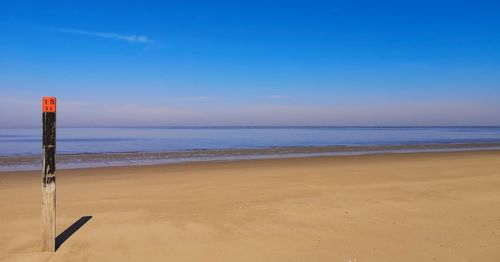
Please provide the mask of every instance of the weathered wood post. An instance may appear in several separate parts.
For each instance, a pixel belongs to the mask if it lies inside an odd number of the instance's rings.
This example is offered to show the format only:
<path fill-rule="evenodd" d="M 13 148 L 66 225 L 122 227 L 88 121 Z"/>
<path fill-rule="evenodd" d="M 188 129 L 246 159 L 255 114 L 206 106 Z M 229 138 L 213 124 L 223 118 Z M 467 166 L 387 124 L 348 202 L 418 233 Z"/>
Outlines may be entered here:
<path fill-rule="evenodd" d="M 56 131 L 56 97 L 42 97 L 42 120 L 43 124 L 42 137 L 42 213 L 41 246 L 41 251 L 55 252 L 56 225 L 56 181 L 55 173 Z"/>

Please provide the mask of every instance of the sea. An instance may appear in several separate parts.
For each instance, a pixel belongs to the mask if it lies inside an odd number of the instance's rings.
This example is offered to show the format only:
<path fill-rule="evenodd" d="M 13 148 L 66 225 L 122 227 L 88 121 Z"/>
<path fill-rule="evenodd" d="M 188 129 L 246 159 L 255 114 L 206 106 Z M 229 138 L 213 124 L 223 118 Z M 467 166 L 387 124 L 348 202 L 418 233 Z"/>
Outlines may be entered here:
<path fill-rule="evenodd" d="M 244 127 L 112 127 L 100 128 L 94 127 L 76 128 L 62 127 L 57 129 L 57 168 L 69 168 L 153 164 L 193 161 L 248 159 L 337 155 L 391 153 L 430 152 L 475 150 L 500 150 L 500 127 L 375 127 L 283 126 L 275 127 L 248 126 Z M 18 128 L 14 129 L 0 128 L 0 171 L 33 170 L 41 168 L 41 128 Z"/>

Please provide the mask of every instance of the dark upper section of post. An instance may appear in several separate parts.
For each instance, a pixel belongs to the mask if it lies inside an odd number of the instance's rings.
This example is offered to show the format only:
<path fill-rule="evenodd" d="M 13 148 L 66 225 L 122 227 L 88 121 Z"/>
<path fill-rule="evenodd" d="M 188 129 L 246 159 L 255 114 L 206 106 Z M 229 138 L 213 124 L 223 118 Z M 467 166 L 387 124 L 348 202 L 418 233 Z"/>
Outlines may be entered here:
<path fill-rule="evenodd" d="M 43 142 L 43 146 L 55 146 L 56 142 L 56 113 L 46 113 L 44 112 L 42 116 L 43 126 L 44 124 L 43 132 L 43 136 L 42 138 Z"/>

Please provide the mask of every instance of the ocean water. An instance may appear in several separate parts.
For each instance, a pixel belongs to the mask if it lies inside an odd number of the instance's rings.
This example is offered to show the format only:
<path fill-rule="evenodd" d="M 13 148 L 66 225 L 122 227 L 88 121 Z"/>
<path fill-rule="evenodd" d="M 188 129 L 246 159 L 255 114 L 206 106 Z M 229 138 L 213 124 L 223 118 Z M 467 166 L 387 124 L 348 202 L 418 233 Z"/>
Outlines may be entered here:
<path fill-rule="evenodd" d="M 57 128 L 57 154 L 64 154 L 109 153 L 141 152 L 164 152 L 198 150 L 244 149 L 255 149 L 283 147 L 359 146 L 409 145 L 430 144 L 444 144 L 500 142 L 500 127 L 197 127 L 193 128 L 177 127 L 152 127 L 148 128 Z M 38 155 L 41 150 L 41 130 L 37 128 L 27 128 L 23 129 L 0 129 L 0 156 L 15 156 Z"/>

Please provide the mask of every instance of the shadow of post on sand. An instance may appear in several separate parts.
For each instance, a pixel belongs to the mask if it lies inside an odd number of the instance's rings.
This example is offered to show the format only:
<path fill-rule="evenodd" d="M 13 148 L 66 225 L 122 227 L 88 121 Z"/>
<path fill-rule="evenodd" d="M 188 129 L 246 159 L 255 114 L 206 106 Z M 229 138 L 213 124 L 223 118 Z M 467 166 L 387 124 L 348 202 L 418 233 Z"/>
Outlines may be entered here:
<path fill-rule="evenodd" d="M 55 242 L 55 246 L 56 252 L 62 244 L 77 231 L 93 217 L 91 216 L 83 216 L 56 237 Z"/>

